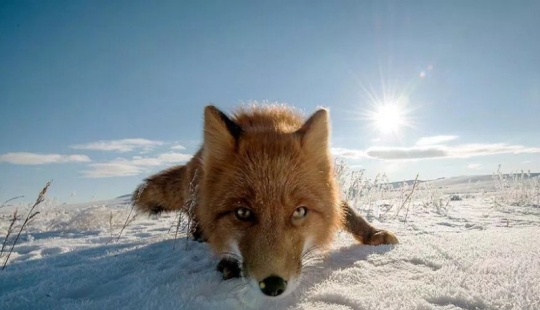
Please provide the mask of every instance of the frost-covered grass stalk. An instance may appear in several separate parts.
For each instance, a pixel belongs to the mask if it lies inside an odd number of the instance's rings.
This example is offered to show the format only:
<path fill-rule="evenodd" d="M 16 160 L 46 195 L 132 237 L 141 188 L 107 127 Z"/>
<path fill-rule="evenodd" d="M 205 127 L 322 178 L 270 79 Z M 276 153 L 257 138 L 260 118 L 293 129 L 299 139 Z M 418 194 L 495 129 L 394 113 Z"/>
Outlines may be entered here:
<path fill-rule="evenodd" d="M 7 244 L 8 240 L 12 233 L 14 229 L 14 225 L 18 219 L 18 211 L 17 208 L 14 212 L 10 221 L 10 224 L 7 230 L 6 235 L 3 242 L 2 241 L 2 246 L 0 250 L 0 258 L 1 258 L 5 255 L 4 250 Z"/>
<path fill-rule="evenodd" d="M 361 209 L 368 217 L 379 216 L 381 209 L 380 203 L 387 201 L 391 198 L 391 186 L 385 174 L 378 174 L 373 180 L 366 177 L 365 174 L 365 170 L 351 170 L 345 162 L 340 159 L 336 159 L 334 165 L 336 178 L 342 191 L 342 197 L 351 204 L 351 205 Z M 382 207 L 389 207 L 388 204 Z"/>
<path fill-rule="evenodd" d="M 114 229 L 113 218 L 114 220 L 114 215 L 112 211 L 110 211 L 109 218 L 109 231 L 111 239 L 111 240 L 113 239 Z"/>
<path fill-rule="evenodd" d="M 25 197 L 23 196 L 18 196 L 11 198 L 3 202 L 1 206 L 0 204 L 0 209 L 5 207 L 9 206 L 9 204 L 10 202 L 15 200 L 18 199 Z"/>
<path fill-rule="evenodd" d="M 122 227 L 116 239 L 116 242 L 118 242 L 122 235 L 122 234 L 126 227 L 134 221 L 137 215 L 134 211 L 135 206 L 136 205 L 132 204 L 130 210 Z M 138 192 L 139 196 L 141 191 Z M 110 219 L 112 222 L 112 217 Z M 133 213 L 133 217 L 132 215 Z"/>
<path fill-rule="evenodd" d="M 499 165 L 497 171 L 492 175 L 495 182 L 496 191 L 494 204 L 499 207 L 504 206 L 533 207 L 540 207 L 540 175 L 532 175 L 530 171 L 524 172 L 523 170 L 519 173 L 514 173 L 504 174 L 501 170 L 501 165 Z"/>
<path fill-rule="evenodd" d="M 447 215 L 449 210 L 449 206 L 450 202 L 454 196 L 449 195 L 444 193 L 442 189 L 436 187 L 430 182 L 423 182 L 419 187 L 417 198 L 421 206 L 425 209 L 434 210 L 438 214 L 443 215 Z"/>
<path fill-rule="evenodd" d="M 34 212 L 35 208 L 44 201 L 46 192 L 47 192 L 48 188 L 53 181 L 49 181 L 41 191 L 38 196 L 35 202 L 30 209 L 26 216 L 24 221 L 21 226 L 9 251 L 8 251 L 1 270 L 4 270 L 7 264 L 15 246 L 19 239 L 20 235 L 34 217 L 40 213 L 39 211 Z M 10 235 L 11 234 L 10 230 L 12 230 L 14 224 L 17 219 L 17 215 L 15 210 L 12 222 L 8 231 Z M 7 241 L 8 235 L 4 243 Z M 2 249 L 5 247 L 3 245 Z"/>
<path fill-rule="evenodd" d="M 342 159 L 335 159 L 335 170 L 336 178 L 342 190 L 342 197 L 366 215 L 368 219 L 377 218 L 382 221 L 389 218 L 396 219 L 406 222 L 411 212 L 418 208 L 441 215 L 447 216 L 451 205 L 451 201 L 461 200 L 460 195 L 450 195 L 444 192 L 442 188 L 438 188 L 430 182 L 424 182 L 419 180 L 419 175 L 417 174 L 415 179 L 411 181 L 397 182 L 391 183 L 385 174 L 379 174 L 373 179 L 366 178 L 364 170 L 356 171 L 352 171 Z"/>
<path fill-rule="evenodd" d="M 405 188 L 408 187 L 407 183 L 405 182 L 403 183 L 400 197 L 402 201 L 401 205 L 398 209 L 396 213 L 395 217 L 398 217 L 400 210 L 404 208 L 405 205 L 407 205 L 404 220 L 406 223 L 409 212 L 411 203 L 411 201 L 413 196 L 416 192 L 415 191 L 418 186 L 419 182 L 418 180 L 419 174 L 417 174 L 415 179 L 413 183 L 411 191 L 406 193 Z"/>
<path fill-rule="evenodd" d="M 190 183 L 189 192 L 189 196 L 184 203 L 184 205 L 179 213 L 179 215 L 174 237 L 175 242 L 173 244 L 173 249 L 175 249 L 177 237 L 180 230 L 184 212 L 187 213 L 187 218 L 188 216 L 186 227 L 187 225 L 187 233 L 190 234 L 195 235 L 197 227 L 193 227 L 193 222 L 192 220 L 194 216 L 195 208 L 197 202 L 197 198 L 196 196 L 198 188 L 197 180 L 198 176 L 198 170 L 196 170 Z M 188 238 L 186 238 L 186 249 L 187 245 Z"/>
<path fill-rule="evenodd" d="M 7 244 L 7 242 L 12 233 L 14 229 L 14 226 L 18 219 L 18 211 L 17 207 L 14 211 L 10 220 L 10 224 L 6 232 L 6 234 L 2 243 L 2 247 L 0 249 L 0 258 L 4 256 L 5 255 L 4 250 Z M 9 206 L 9 202 L 13 201 L 20 198 L 22 198 L 25 196 L 17 196 L 6 200 L 1 206 L 0 204 L 0 209 Z"/>
<path fill-rule="evenodd" d="M 366 215 L 368 219 L 377 218 L 382 221 L 388 217 L 398 218 L 403 210 L 403 220 L 406 220 L 412 201 L 415 197 L 415 191 L 419 182 L 417 177 L 415 181 L 411 183 L 404 182 L 393 185 L 385 174 L 377 174 L 374 179 L 366 178 L 364 170 L 356 171 L 351 170 L 342 159 L 336 159 L 334 166 L 337 181 L 342 191 L 342 197 L 349 202 L 349 204 L 359 209 Z"/>

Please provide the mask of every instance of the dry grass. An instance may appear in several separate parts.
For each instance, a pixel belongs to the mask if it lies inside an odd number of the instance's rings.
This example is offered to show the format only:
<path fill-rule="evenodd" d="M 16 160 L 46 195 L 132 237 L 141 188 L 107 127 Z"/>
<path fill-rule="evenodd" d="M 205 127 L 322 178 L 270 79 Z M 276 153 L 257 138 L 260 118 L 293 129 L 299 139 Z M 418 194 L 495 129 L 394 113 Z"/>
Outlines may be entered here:
<path fill-rule="evenodd" d="M 404 182 L 396 186 L 389 182 L 388 177 L 384 174 L 379 174 L 373 179 L 367 178 L 363 170 L 359 171 L 352 171 L 342 159 L 335 160 L 335 168 L 336 178 L 342 190 L 342 197 L 346 200 L 353 206 L 357 208 L 370 220 L 376 218 L 381 221 L 391 218 L 406 221 L 413 203 L 418 197 L 418 189 L 420 185 L 419 174 L 411 184 Z"/>
<path fill-rule="evenodd" d="M 17 199 L 23 198 L 25 196 L 18 196 L 11 198 L 3 202 L 1 206 L 0 204 L 0 209 L 5 207 L 9 206 L 9 202 L 13 201 Z"/>
<path fill-rule="evenodd" d="M 397 219 L 406 223 L 412 210 L 420 208 L 426 211 L 433 212 L 443 216 L 447 216 L 451 205 L 450 202 L 459 200 L 452 195 L 447 194 L 441 189 L 436 187 L 430 182 L 426 182 L 420 181 L 418 173 L 413 181 L 391 183 L 385 174 L 379 174 L 373 179 L 366 178 L 364 171 L 351 171 L 343 160 L 337 159 L 335 163 L 336 178 L 342 189 L 342 196 L 346 200 L 353 206 L 357 208 L 370 220 L 375 218 L 380 221 L 384 221 L 388 219 Z"/>
<path fill-rule="evenodd" d="M 10 224 L 7 230 L 6 235 L 2 244 L 2 246 L 0 250 L 0 258 L 1 258 L 7 254 L 4 251 L 7 244 L 8 240 L 12 233 L 14 229 L 14 225 L 19 218 L 18 214 L 18 210 L 16 209 L 14 212 L 10 221 Z"/>
<path fill-rule="evenodd" d="M 4 262 L 1 270 L 4 270 L 6 267 L 10 257 L 17 243 L 22 232 L 32 220 L 32 219 L 41 212 L 36 211 L 34 212 L 35 208 L 44 201 L 46 193 L 52 181 L 49 181 L 44 187 L 39 194 L 35 202 L 30 209 L 25 218 L 11 246 L 10 250 L 6 253 Z M 2 248 L 2 252 L 4 249 L 7 241 L 13 230 L 15 223 L 18 219 L 16 210 L 13 215 L 12 221 L 8 230 L 8 233 L 5 239 Z"/>
<path fill-rule="evenodd" d="M 413 182 L 390 183 L 386 175 L 382 174 L 377 175 L 374 179 L 370 179 L 366 176 L 364 171 L 351 171 L 343 160 L 337 159 L 335 163 L 336 178 L 342 189 L 342 197 L 366 216 L 368 220 L 378 219 L 380 221 L 395 219 L 406 222 L 410 215 L 410 211 L 417 210 L 424 212 L 432 212 L 444 216 L 449 216 L 452 206 L 466 198 L 474 197 L 468 188 L 464 194 L 446 192 L 444 188 L 436 187 L 433 182 L 419 181 L 418 174 Z M 495 192 L 482 192 L 497 208 L 505 208 L 509 206 L 528 208 L 528 213 L 533 209 L 540 209 L 540 175 L 527 172 L 504 174 L 499 166 L 498 171 L 492 175 L 495 182 Z"/>
<path fill-rule="evenodd" d="M 402 189 L 400 198 L 401 197 L 405 197 L 406 198 L 402 199 L 401 198 L 402 202 L 395 215 L 396 219 L 399 215 L 400 211 L 405 207 L 405 204 L 407 204 L 404 220 L 406 223 L 409 212 L 413 195 L 415 194 L 415 191 L 418 186 L 418 180 L 419 174 L 417 174 L 410 192 L 406 192 L 405 190 L 405 186 L 400 187 Z"/>
<path fill-rule="evenodd" d="M 497 170 L 493 175 L 493 178 L 495 182 L 496 189 L 496 193 L 494 202 L 496 206 L 501 207 L 506 206 L 533 207 L 540 208 L 540 176 L 533 176 L 530 171 L 526 172 L 514 173 L 504 174 L 501 170 L 501 166 L 500 164 Z"/>

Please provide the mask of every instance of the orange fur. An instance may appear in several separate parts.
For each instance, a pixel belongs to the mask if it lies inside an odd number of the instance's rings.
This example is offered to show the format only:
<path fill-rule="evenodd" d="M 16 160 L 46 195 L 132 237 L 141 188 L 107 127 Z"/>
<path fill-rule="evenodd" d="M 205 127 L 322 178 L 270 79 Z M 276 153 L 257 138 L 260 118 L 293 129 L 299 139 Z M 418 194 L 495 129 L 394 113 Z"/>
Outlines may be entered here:
<path fill-rule="evenodd" d="M 286 281 L 299 278 L 302 270 L 302 256 L 312 248 L 323 249 L 328 246 L 337 229 L 344 228 L 353 234 L 358 241 L 367 244 L 397 243 L 397 238 L 390 232 L 375 229 L 340 199 L 334 175 L 329 147 L 329 118 L 327 109 L 320 109 L 306 120 L 300 113 L 285 105 L 261 105 L 241 108 L 230 118 L 212 106 L 205 107 L 204 116 L 204 139 L 202 148 L 186 165 L 173 167 L 148 178 L 133 194 L 133 200 L 138 209 L 150 213 L 175 210 L 182 210 L 188 213 L 197 228 L 194 233 L 206 239 L 214 251 L 225 256 L 232 254 L 242 262 L 242 275 L 259 283 L 275 275 Z M 248 209 L 253 218 L 244 221 L 237 216 L 238 208 Z M 298 218 L 292 216 L 299 206 L 307 208 L 306 217 Z"/>

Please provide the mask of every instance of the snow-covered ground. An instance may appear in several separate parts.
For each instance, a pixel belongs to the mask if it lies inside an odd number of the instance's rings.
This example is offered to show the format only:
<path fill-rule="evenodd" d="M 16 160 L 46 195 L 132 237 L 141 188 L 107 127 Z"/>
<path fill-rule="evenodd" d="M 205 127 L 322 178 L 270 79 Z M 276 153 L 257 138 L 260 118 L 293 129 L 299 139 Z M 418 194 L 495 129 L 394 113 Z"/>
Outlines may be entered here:
<path fill-rule="evenodd" d="M 444 208 L 444 212 L 425 203 L 412 203 L 405 222 L 402 211 L 396 218 L 393 211 L 380 218 L 376 213 L 369 217 L 375 225 L 393 230 L 402 242 L 396 246 L 360 246 L 345 233 L 338 234 L 332 250 L 325 259 L 307 270 L 302 285 L 293 295 L 281 300 L 265 301 L 255 297 L 255 293 L 243 289 L 241 280 L 221 281 L 221 275 L 215 269 L 218 259 L 212 255 L 207 244 L 188 241 L 183 234 L 174 240 L 175 214 L 154 217 L 138 216 L 129 223 L 117 242 L 117 236 L 130 210 L 129 202 L 125 198 L 77 205 L 54 205 L 45 203 L 37 208 L 40 212 L 21 237 L 5 270 L 0 272 L 0 309 L 277 309 L 540 309 L 540 206 L 534 204 L 513 206 L 496 203 L 500 193 L 482 193 L 464 195 L 463 200 L 452 201 Z M 13 207 L 0 208 L 0 231 L 3 235 L 8 226 Z"/>

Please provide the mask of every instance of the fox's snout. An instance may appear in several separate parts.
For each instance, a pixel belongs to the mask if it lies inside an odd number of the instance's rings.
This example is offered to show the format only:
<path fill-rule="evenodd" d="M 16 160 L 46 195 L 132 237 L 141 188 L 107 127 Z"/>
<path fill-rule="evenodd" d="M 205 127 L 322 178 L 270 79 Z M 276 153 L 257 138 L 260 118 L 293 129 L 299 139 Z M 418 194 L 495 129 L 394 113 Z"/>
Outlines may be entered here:
<path fill-rule="evenodd" d="M 254 274 L 260 271 L 258 270 L 249 269 L 246 264 L 238 259 L 242 259 L 239 255 L 234 258 L 226 256 L 222 258 L 216 269 L 222 273 L 225 280 L 233 278 L 243 277 L 245 281 L 251 284 L 252 288 L 259 291 L 263 294 L 270 297 L 284 296 L 295 288 L 299 275 L 293 275 L 291 274 L 287 277 L 278 276 L 278 271 L 267 276 L 259 277 Z"/>
<path fill-rule="evenodd" d="M 302 249 L 304 241 L 303 235 L 286 234 L 282 233 L 266 234 L 257 235 L 255 231 L 246 233 L 246 236 L 240 240 L 237 249 L 239 250 L 238 257 L 242 258 L 241 267 L 241 275 L 249 282 L 254 289 L 259 290 L 263 294 L 270 297 L 285 296 L 295 288 L 297 280 L 301 277 L 302 271 Z"/>

